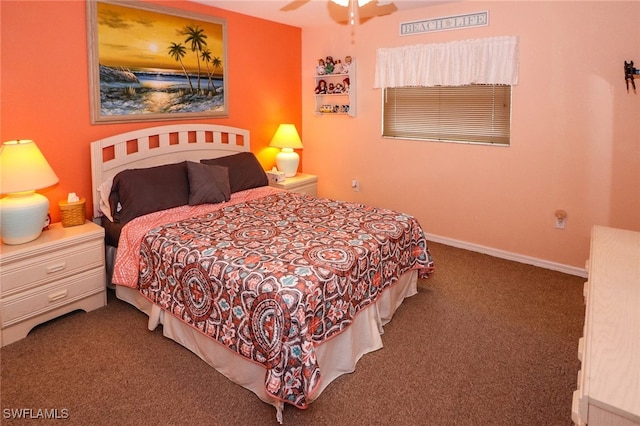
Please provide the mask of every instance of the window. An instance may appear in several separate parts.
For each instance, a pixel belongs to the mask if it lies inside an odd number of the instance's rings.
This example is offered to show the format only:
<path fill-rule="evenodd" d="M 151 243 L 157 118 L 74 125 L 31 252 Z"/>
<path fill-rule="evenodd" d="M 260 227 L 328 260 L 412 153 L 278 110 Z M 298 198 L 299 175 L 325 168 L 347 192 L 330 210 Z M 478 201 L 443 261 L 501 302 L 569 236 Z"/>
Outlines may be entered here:
<path fill-rule="evenodd" d="M 383 92 L 383 137 L 501 145 L 508 146 L 510 142 L 511 85 L 493 85 L 482 85 L 415 87 L 406 87 L 386 88 Z"/>

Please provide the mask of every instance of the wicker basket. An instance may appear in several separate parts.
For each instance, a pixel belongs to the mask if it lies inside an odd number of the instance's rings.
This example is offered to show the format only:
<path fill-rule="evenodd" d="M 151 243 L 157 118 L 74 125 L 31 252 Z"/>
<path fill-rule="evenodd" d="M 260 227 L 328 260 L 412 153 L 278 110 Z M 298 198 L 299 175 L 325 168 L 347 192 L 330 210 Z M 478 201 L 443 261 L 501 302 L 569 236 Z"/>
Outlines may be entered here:
<path fill-rule="evenodd" d="M 68 227 L 75 226 L 84 224 L 86 219 L 85 198 L 80 198 L 79 201 L 73 202 L 61 201 L 58 203 L 60 207 L 62 227 Z"/>

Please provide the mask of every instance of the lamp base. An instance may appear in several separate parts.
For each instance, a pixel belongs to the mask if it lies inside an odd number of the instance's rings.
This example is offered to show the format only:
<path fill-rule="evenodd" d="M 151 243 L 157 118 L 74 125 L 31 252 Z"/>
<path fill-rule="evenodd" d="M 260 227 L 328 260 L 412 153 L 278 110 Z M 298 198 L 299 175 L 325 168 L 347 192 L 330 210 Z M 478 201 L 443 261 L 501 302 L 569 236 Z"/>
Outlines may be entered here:
<path fill-rule="evenodd" d="M 49 207 L 49 202 L 46 197 L 33 191 L 17 193 L 10 194 L 6 197 L 0 200 L 0 231 L 2 239 L 5 244 L 14 245 L 22 244 L 34 240 L 40 236 L 46 219 Z"/>
<path fill-rule="evenodd" d="M 279 171 L 285 172 L 285 177 L 292 177 L 296 175 L 299 163 L 300 156 L 291 148 L 282 148 L 281 152 L 276 155 L 276 165 Z"/>

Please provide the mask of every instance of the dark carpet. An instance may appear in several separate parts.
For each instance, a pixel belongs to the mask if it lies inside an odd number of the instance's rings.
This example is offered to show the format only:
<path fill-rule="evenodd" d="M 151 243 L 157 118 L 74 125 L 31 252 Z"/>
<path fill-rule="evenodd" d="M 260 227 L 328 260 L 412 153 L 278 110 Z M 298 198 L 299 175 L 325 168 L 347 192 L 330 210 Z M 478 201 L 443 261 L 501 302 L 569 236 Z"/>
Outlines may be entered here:
<path fill-rule="evenodd" d="M 385 329 L 383 349 L 363 356 L 354 373 L 337 378 L 307 410 L 287 406 L 284 412 L 284 425 L 571 425 L 571 401 L 578 371 L 577 346 L 584 322 L 583 278 L 512 262 L 432 242 L 431 247 L 437 270 L 430 280 L 419 281 L 419 293 L 405 301 Z M 277 425 L 274 408 L 260 401 L 254 394 L 234 384 L 184 348 L 162 336 L 161 327 L 150 333 L 146 327 L 146 316 L 109 293 L 108 306 L 89 313 L 76 312 L 36 327 L 26 338 L 1 349 L 0 421 L 3 425 L 52 424 L 94 425 Z M 15 413 L 27 414 L 28 419 L 15 419 Z M 52 414 L 59 419 L 41 419 Z"/>

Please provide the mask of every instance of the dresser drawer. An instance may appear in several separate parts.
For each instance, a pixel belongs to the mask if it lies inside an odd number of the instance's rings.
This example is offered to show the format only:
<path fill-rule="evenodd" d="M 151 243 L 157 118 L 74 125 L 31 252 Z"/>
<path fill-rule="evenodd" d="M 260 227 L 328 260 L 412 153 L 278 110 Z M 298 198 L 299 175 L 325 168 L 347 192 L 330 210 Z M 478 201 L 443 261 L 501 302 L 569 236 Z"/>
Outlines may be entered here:
<path fill-rule="evenodd" d="M 583 361 L 584 353 L 585 338 L 583 337 L 582 336 L 579 340 L 578 345 L 578 358 L 581 362 Z"/>
<path fill-rule="evenodd" d="M 579 390 L 573 391 L 572 403 L 571 418 L 574 424 L 578 426 L 583 426 L 586 424 L 580 414 L 580 394 Z"/>
<path fill-rule="evenodd" d="M 3 265 L 2 276 L 0 286 L 0 297 L 4 298 L 19 291 L 39 286 L 92 268 L 103 267 L 104 263 L 104 251 L 102 239 L 92 241 L 88 241 L 69 247 L 40 254 Z"/>
<path fill-rule="evenodd" d="M 0 324 L 3 328 L 83 298 L 105 290 L 104 268 L 96 268 L 50 284 L 46 285 L 8 297 L 1 300 Z"/>

